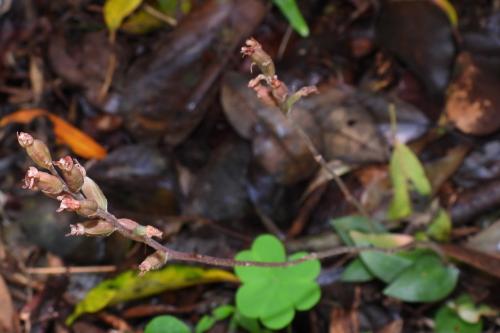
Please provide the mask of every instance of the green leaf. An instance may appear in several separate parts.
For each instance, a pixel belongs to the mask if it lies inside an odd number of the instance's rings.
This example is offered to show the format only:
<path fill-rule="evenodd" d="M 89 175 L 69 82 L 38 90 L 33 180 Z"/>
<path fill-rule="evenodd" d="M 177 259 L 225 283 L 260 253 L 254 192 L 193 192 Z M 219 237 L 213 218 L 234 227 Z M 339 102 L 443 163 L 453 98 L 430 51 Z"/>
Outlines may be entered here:
<path fill-rule="evenodd" d="M 371 273 L 386 283 L 390 283 L 405 269 L 413 264 L 412 260 L 403 257 L 398 254 L 391 254 L 373 251 L 363 251 L 360 255 L 363 262 Z M 382 233 L 378 234 L 365 234 L 355 231 L 351 231 L 350 234 L 351 238 L 357 246 L 367 246 L 372 245 L 381 248 L 393 248 L 405 245 L 409 243 L 413 240 L 411 236 L 399 234 Z"/>
<path fill-rule="evenodd" d="M 458 280 L 459 270 L 452 266 L 445 266 L 436 254 L 429 253 L 418 257 L 413 265 L 406 269 L 384 290 L 384 294 L 390 296 L 409 302 L 433 302 L 442 299 L 452 292 L 455 287 Z"/>
<path fill-rule="evenodd" d="M 154 318 L 146 325 L 144 333 L 189 333 L 191 332 L 188 326 L 177 318 L 173 316 L 167 315 L 161 315 L 163 316 L 158 316 Z"/>
<path fill-rule="evenodd" d="M 138 276 L 137 271 L 130 270 L 123 273 L 112 279 L 106 280 L 102 282 L 88 292 L 84 299 L 78 303 L 74 311 L 66 320 L 66 324 L 70 325 L 81 315 L 85 313 L 95 313 L 107 307 L 123 302 L 147 297 L 161 293 L 167 290 L 179 289 L 193 285 L 216 282 L 238 282 L 238 280 L 232 273 L 218 269 L 206 269 L 197 267 L 178 265 L 169 265 L 160 270 L 148 272 L 142 276 Z"/>
<path fill-rule="evenodd" d="M 124 19 L 140 6 L 143 0 L 106 0 L 103 11 L 104 15 L 104 19 L 109 30 L 116 31 L 120 26 Z"/>
<path fill-rule="evenodd" d="M 213 310 L 211 315 L 207 315 L 203 316 L 197 324 L 195 328 L 195 333 L 203 333 L 211 329 L 215 324 L 218 321 L 224 320 L 233 314 L 235 310 L 233 306 L 229 305 L 223 305 L 218 307 Z"/>
<path fill-rule="evenodd" d="M 445 305 L 438 310 L 435 319 L 435 333 L 482 333 L 482 320 L 474 324 L 468 323 L 462 320 L 457 314 L 454 310 Z"/>
<path fill-rule="evenodd" d="M 380 224 L 368 218 L 361 216 L 352 215 L 338 218 L 331 220 L 331 223 L 339 236 L 345 244 L 350 246 L 355 245 L 349 234 L 352 230 L 369 233 L 370 232 L 384 232 L 385 228 Z"/>
<path fill-rule="evenodd" d="M 292 27 L 303 37 L 307 37 L 309 34 L 309 28 L 300 11 L 295 0 L 273 0 L 273 3 L 279 8 L 282 13 L 288 20 Z"/>
<path fill-rule="evenodd" d="M 366 282 L 372 280 L 375 276 L 371 273 L 363 262 L 360 258 L 355 258 L 344 270 L 341 276 L 341 280 L 345 282 Z"/>
<path fill-rule="evenodd" d="M 414 153 L 405 145 L 401 143 L 396 143 L 389 166 L 390 175 L 394 190 L 394 196 L 389 208 L 389 217 L 392 219 L 398 219 L 403 218 L 411 214 L 412 210 L 411 202 L 409 192 L 408 182 L 410 182 L 418 193 L 423 196 L 430 195 L 432 189 L 430 183 L 427 178 L 424 169 L 422 165 Z"/>
<path fill-rule="evenodd" d="M 265 326 L 272 329 L 279 329 L 284 327 L 292 321 L 296 310 L 308 310 L 319 301 L 321 292 L 319 287 L 315 280 L 319 274 L 321 267 L 318 260 L 310 260 L 303 263 L 287 267 L 274 267 L 270 268 L 256 267 L 236 267 L 235 271 L 242 283 L 236 294 L 236 305 L 238 310 L 243 316 L 255 319 L 260 319 Z M 250 250 L 242 251 L 235 258 L 239 260 L 268 261 L 284 262 L 286 258 L 284 246 L 276 237 L 269 235 L 262 235 L 255 240 Z M 297 259 L 305 255 L 305 253 L 297 253 L 288 258 L 292 260 Z"/>
<path fill-rule="evenodd" d="M 436 216 L 429 226 L 427 230 L 427 234 L 431 237 L 438 241 L 444 242 L 449 240 L 450 235 L 452 227 L 451 219 L 449 215 L 445 210 L 441 208 Z"/>
<path fill-rule="evenodd" d="M 384 282 L 389 283 L 393 281 L 399 274 L 412 265 L 412 261 L 401 257 L 395 254 L 389 254 L 380 252 L 370 251 L 363 251 L 360 255 L 363 262 L 372 274 Z"/>

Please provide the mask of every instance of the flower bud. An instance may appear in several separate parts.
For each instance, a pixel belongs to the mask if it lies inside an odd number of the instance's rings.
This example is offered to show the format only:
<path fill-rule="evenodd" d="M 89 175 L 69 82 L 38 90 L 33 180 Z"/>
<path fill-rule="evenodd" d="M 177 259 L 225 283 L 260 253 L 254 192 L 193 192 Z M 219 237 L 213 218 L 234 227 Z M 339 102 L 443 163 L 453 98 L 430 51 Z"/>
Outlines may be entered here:
<path fill-rule="evenodd" d="M 241 49 L 241 53 L 246 56 L 250 56 L 252 60 L 260 69 L 262 73 L 266 76 L 271 77 L 275 77 L 275 67 L 272 58 L 263 50 L 261 45 L 258 41 L 252 38 L 246 40 L 245 45 Z"/>
<path fill-rule="evenodd" d="M 26 151 L 29 157 L 39 166 L 46 169 L 50 169 L 52 166 L 52 160 L 50 152 L 46 144 L 42 141 L 34 138 L 28 133 L 21 132 L 17 134 L 19 143 Z"/>
<path fill-rule="evenodd" d="M 162 238 L 163 234 L 160 230 L 150 225 L 144 226 L 130 219 L 124 218 L 119 218 L 118 223 L 130 233 L 126 236 L 134 240 L 138 241 L 142 241 L 146 238 L 150 238 L 155 237 Z"/>
<path fill-rule="evenodd" d="M 167 262 L 168 258 L 168 254 L 164 251 L 157 251 L 147 257 L 139 266 L 140 274 L 142 275 L 148 271 L 149 271 L 160 268 L 161 267 Z"/>
<path fill-rule="evenodd" d="M 95 201 L 99 207 L 100 208 L 105 211 L 107 211 L 107 200 L 103 193 L 97 184 L 90 178 L 86 176 L 85 175 L 83 185 L 81 189 L 83 193 L 87 199 Z"/>
<path fill-rule="evenodd" d="M 116 229 L 113 224 L 105 220 L 99 219 L 97 220 L 92 220 L 81 223 L 74 224 L 70 225 L 70 232 L 65 236 L 79 236 L 83 235 L 88 236 L 108 236 L 112 234 Z"/>
<path fill-rule="evenodd" d="M 61 201 L 60 206 L 56 212 L 61 212 L 65 210 L 73 211 L 82 216 L 89 217 L 95 216 L 96 212 L 97 214 L 98 206 L 95 201 L 86 199 L 82 200 L 77 200 L 72 197 L 68 195 L 64 195 L 56 198 Z"/>
<path fill-rule="evenodd" d="M 80 191 L 83 185 L 86 172 L 84 168 L 77 162 L 73 160 L 69 155 L 65 157 L 60 159 L 54 163 L 61 171 L 63 177 L 70 191 L 75 193 Z"/>
<path fill-rule="evenodd" d="M 32 190 L 39 190 L 48 195 L 54 196 L 60 194 L 64 189 L 64 185 L 62 181 L 57 177 L 45 172 L 40 171 L 34 167 L 30 167 L 27 172 L 24 179 L 24 184 L 23 188 L 26 188 Z"/>

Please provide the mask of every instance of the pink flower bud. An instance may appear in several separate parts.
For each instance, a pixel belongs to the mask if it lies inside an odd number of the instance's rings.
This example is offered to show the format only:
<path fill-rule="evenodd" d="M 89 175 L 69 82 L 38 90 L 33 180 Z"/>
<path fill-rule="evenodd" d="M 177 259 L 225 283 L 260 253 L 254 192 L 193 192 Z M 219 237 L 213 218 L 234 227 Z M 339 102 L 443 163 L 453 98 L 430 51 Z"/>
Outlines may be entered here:
<path fill-rule="evenodd" d="M 34 141 L 34 139 L 30 134 L 23 132 L 18 132 L 17 135 L 18 141 L 21 147 L 23 148 L 27 148 L 27 147 L 32 145 Z"/>
<path fill-rule="evenodd" d="M 61 212 L 65 210 L 73 211 L 82 216 L 89 217 L 93 217 L 97 213 L 98 207 L 97 203 L 95 201 L 86 199 L 82 200 L 77 200 L 72 197 L 68 195 L 64 195 L 56 198 L 61 201 L 60 206 L 56 212 Z"/>
<path fill-rule="evenodd" d="M 19 143 L 26 151 L 28 155 L 38 166 L 49 170 L 52 166 L 52 159 L 48 148 L 45 143 L 38 139 L 34 139 L 31 135 L 27 133 L 22 132 L 17 134 Z"/>
<path fill-rule="evenodd" d="M 108 236 L 113 233 L 116 229 L 113 224 L 105 220 L 100 219 L 96 220 L 92 220 L 76 224 L 70 225 L 71 231 L 65 236 L 79 236 L 83 235 L 88 236 Z"/>
<path fill-rule="evenodd" d="M 52 175 L 45 172 L 40 171 L 34 167 L 30 167 L 27 172 L 24 179 L 24 186 L 22 187 L 32 190 L 41 190 L 43 193 L 54 196 L 60 194 L 64 189 L 64 185 L 61 180 L 57 177 Z"/>
<path fill-rule="evenodd" d="M 147 272 L 162 267 L 166 263 L 168 259 L 168 255 L 166 252 L 162 251 L 156 251 L 156 252 L 147 257 L 139 266 L 140 274 L 142 275 Z"/>
<path fill-rule="evenodd" d="M 252 60 L 259 68 L 264 75 L 268 77 L 275 77 L 275 68 L 274 63 L 272 59 L 262 48 L 261 44 L 254 39 L 251 38 L 246 41 L 245 45 L 241 49 L 241 53 L 245 56 L 250 56 Z"/>
<path fill-rule="evenodd" d="M 69 155 L 65 157 L 60 159 L 56 162 L 53 163 L 58 166 L 68 187 L 71 192 L 75 193 L 80 191 L 83 185 L 86 172 L 84 168 L 77 162 L 73 160 Z"/>

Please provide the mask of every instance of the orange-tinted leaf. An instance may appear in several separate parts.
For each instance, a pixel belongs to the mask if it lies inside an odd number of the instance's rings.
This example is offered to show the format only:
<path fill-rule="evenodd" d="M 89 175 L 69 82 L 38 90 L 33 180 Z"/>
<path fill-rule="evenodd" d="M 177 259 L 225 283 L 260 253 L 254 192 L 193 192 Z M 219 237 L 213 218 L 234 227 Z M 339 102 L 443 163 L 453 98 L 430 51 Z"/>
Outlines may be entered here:
<path fill-rule="evenodd" d="M 10 123 L 16 122 L 25 124 L 31 122 L 36 117 L 45 116 L 53 123 L 55 136 L 65 144 L 76 154 L 87 159 L 103 159 L 106 155 L 106 149 L 89 136 L 72 125 L 63 119 L 43 109 L 23 109 L 6 116 L 0 119 L 0 128 Z"/>

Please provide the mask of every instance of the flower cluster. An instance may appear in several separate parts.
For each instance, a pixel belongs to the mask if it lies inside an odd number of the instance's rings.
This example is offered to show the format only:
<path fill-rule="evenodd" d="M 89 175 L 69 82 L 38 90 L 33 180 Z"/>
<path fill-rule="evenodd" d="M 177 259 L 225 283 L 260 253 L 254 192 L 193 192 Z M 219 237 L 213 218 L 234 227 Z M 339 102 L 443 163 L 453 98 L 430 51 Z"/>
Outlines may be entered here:
<path fill-rule="evenodd" d="M 21 132 L 17 134 L 19 144 L 33 161 L 42 171 L 33 166 L 29 167 L 24 178 L 24 188 L 36 191 L 40 191 L 44 194 L 59 201 L 60 205 L 56 212 L 70 211 L 91 219 L 84 222 L 71 225 L 68 236 L 108 236 L 116 231 L 133 240 L 151 245 L 151 237 L 161 238 L 163 235 L 161 231 L 150 225 L 144 226 L 132 220 L 123 218 L 119 219 L 107 211 L 107 199 L 99 187 L 87 174 L 85 168 L 69 155 L 53 162 L 49 149 L 43 141 L 33 138 L 30 134 Z M 157 268 L 164 264 L 168 256 L 166 252 L 156 246 L 157 251 L 148 257 L 138 266 L 142 272 Z"/>
<path fill-rule="evenodd" d="M 260 43 L 251 37 L 240 50 L 242 54 L 251 58 L 253 64 L 259 67 L 261 74 L 257 75 L 254 79 L 250 80 L 248 86 L 254 90 L 259 98 L 265 105 L 278 107 L 286 114 L 296 102 L 301 98 L 318 92 L 316 86 L 306 86 L 293 93 L 290 92 L 287 86 L 283 81 L 279 80 L 276 74 L 274 63 L 272 59 L 263 49 Z"/>

